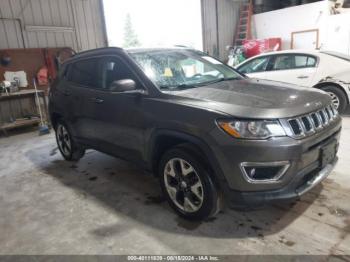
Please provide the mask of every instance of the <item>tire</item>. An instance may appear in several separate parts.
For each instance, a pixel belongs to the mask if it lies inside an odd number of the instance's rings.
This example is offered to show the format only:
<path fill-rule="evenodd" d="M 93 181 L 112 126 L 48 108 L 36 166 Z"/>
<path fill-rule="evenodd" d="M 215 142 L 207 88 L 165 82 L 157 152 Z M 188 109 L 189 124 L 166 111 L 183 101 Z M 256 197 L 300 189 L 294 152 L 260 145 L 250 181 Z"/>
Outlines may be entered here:
<path fill-rule="evenodd" d="M 85 152 L 85 149 L 83 148 L 75 141 L 74 140 L 68 127 L 63 121 L 59 120 L 56 125 L 55 132 L 56 136 L 56 140 L 58 148 L 65 160 L 70 161 L 77 161 L 84 156 Z"/>
<path fill-rule="evenodd" d="M 209 174 L 209 169 L 205 167 L 203 160 L 190 150 L 183 146 L 178 146 L 171 149 L 164 154 L 159 164 L 159 173 L 160 183 L 163 193 L 169 204 L 181 217 L 190 220 L 204 220 L 216 215 L 220 210 L 221 198 L 218 190 Z"/>
<path fill-rule="evenodd" d="M 328 85 L 321 88 L 322 90 L 326 92 L 331 96 L 333 104 L 338 111 L 339 113 L 343 113 L 346 109 L 347 105 L 347 99 L 345 94 L 341 89 L 337 87 L 332 85 Z"/>

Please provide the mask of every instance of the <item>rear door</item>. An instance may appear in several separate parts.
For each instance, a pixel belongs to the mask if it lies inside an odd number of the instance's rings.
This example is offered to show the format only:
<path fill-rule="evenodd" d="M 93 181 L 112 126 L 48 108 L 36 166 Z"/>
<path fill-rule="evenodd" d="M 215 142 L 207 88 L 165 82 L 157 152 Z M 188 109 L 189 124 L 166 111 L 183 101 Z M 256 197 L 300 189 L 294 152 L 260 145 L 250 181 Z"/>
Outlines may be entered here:
<path fill-rule="evenodd" d="M 71 63 L 69 66 L 68 73 L 66 77 L 67 81 L 67 88 L 65 92 L 66 100 L 67 119 L 69 119 L 69 123 L 75 136 L 85 144 L 91 144 L 94 138 L 94 126 L 88 121 L 93 113 L 93 110 L 90 106 L 90 93 L 96 88 L 98 88 L 98 58 L 87 58 Z"/>
<path fill-rule="evenodd" d="M 310 86 L 314 77 L 316 72 L 317 58 L 314 56 L 303 54 L 282 54 L 273 56 L 269 66 L 267 69 L 265 77 L 266 79 L 294 84 L 301 86 Z"/>

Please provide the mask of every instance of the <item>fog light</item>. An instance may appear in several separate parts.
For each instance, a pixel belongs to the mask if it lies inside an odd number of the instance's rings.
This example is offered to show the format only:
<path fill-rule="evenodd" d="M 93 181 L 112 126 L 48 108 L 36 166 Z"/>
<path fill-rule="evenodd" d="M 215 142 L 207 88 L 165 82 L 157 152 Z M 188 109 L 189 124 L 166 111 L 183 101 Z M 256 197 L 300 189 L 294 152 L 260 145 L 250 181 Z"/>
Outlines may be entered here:
<path fill-rule="evenodd" d="M 282 161 L 278 162 L 264 162 L 260 163 L 254 162 L 249 162 L 241 163 L 241 170 L 246 180 L 251 183 L 274 183 L 278 182 L 288 169 L 291 164 L 287 161 Z"/>

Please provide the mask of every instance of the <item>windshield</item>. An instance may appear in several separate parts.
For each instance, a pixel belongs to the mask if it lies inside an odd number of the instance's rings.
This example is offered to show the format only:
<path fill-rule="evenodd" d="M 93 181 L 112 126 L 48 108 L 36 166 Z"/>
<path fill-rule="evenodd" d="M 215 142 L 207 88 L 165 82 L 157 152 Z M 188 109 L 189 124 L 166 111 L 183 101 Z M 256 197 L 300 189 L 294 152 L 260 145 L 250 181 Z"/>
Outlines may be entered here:
<path fill-rule="evenodd" d="M 226 81 L 230 80 L 243 79 L 243 77 L 232 69 L 219 61 L 201 52 L 192 50 L 183 50 L 176 49 L 172 50 L 161 50 L 153 51 L 131 52 L 130 54 L 141 67 L 147 76 L 158 86 L 161 91 L 175 91 L 189 88 L 193 88 L 221 81 Z"/>

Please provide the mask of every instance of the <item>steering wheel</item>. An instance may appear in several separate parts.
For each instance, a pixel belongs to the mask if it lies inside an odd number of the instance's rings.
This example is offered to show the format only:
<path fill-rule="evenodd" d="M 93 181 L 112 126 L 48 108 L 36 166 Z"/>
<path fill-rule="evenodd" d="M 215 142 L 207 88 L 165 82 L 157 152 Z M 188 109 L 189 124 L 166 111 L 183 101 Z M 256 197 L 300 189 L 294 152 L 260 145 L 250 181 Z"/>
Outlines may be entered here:
<path fill-rule="evenodd" d="M 199 78 L 203 76 L 202 74 L 198 73 L 194 74 L 191 78 Z"/>
<path fill-rule="evenodd" d="M 217 78 L 224 78 L 225 76 L 223 73 L 219 72 L 214 76 Z"/>

